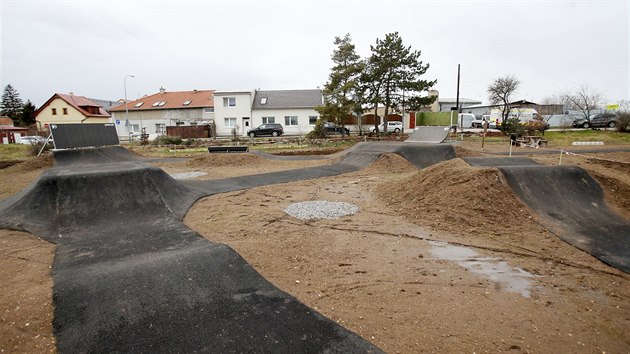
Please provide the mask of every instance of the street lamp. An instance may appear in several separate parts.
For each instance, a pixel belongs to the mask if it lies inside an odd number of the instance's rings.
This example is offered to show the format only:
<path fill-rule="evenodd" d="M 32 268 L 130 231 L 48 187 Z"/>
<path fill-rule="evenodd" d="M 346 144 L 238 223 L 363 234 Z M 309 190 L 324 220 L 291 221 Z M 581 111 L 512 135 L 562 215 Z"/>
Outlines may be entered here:
<path fill-rule="evenodd" d="M 124 90 L 125 110 L 125 124 L 127 127 L 127 129 L 129 129 L 128 110 L 127 92 L 126 87 L 126 79 L 129 77 L 135 78 L 135 76 L 133 75 L 126 75 L 124 78 Z"/>

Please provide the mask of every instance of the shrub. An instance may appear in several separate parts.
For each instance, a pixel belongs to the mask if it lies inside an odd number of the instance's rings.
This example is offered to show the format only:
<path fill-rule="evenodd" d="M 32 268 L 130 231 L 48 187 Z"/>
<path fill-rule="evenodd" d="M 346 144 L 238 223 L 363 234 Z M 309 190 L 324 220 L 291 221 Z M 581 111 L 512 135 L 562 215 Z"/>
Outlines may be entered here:
<path fill-rule="evenodd" d="M 153 140 L 153 145 L 178 145 L 182 143 L 182 138 L 178 136 L 172 136 L 162 135 L 157 137 L 157 138 Z"/>
<path fill-rule="evenodd" d="M 313 130 L 306 135 L 307 140 L 308 139 L 320 139 L 325 138 L 326 135 L 323 127 L 324 121 L 323 119 L 318 119 L 315 126 Z"/>
<path fill-rule="evenodd" d="M 626 111 L 624 112 L 620 112 L 619 115 L 619 122 L 618 131 L 621 132 L 630 132 L 630 111 Z"/>

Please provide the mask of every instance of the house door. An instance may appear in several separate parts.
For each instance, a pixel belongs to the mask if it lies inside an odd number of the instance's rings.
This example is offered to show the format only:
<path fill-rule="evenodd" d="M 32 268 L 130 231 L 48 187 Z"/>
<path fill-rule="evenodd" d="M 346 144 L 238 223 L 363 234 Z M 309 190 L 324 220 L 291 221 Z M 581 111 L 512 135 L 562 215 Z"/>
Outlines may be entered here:
<path fill-rule="evenodd" d="M 250 128 L 250 117 L 242 117 L 242 123 L 241 125 L 243 128 L 242 132 L 243 136 L 246 136 L 248 131 Z"/>

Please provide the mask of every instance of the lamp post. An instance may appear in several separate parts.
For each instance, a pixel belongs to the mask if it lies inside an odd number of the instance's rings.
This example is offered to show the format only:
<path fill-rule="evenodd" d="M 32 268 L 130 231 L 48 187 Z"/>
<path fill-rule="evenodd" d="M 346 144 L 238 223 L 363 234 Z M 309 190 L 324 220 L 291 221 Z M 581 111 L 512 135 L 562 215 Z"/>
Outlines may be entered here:
<path fill-rule="evenodd" d="M 127 129 L 129 129 L 128 110 L 127 92 L 126 87 L 126 79 L 129 77 L 135 78 L 135 76 L 133 75 L 126 75 L 124 78 L 124 90 L 125 110 L 125 124 L 127 127 Z"/>

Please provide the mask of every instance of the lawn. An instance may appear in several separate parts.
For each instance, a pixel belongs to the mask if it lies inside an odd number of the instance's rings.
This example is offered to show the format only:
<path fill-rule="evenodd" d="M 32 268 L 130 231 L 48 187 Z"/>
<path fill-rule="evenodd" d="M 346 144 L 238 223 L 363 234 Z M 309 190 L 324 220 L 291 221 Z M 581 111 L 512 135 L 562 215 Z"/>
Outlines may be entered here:
<path fill-rule="evenodd" d="M 582 130 L 578 131 L 549 131 L 545 133 L 545 138 L 554 145 L 561 146 L 568 146 L 575 142 L 603 142 L 607 145 L 619 145 L 630 144 L 630 133 L 621 133 L 616 131 L 604 130 Z"/>
<path fill-rule="evenodd" d="M 622 133 L 610 130 L 573 130 L 569 131 L 545 131 L 544 138 L 548 141 L 549 145 L 558 146 L 570 146 L 574 142 L 602 142 L 606 145 L 630 145 L 630 133 Z M 508 144 L 509 136 L 490 136 L 485 139 L 485 144 Z M 470 141 L 481 142 L 482 137 L 474 136 L 472 137 L 467 137 L 464 139 Z"/>
<path fill-rule="evenodd" d="M 33 156 L 33 146 L 26 144 L 0 144 L 0 161 L 23 160 Z"/>

